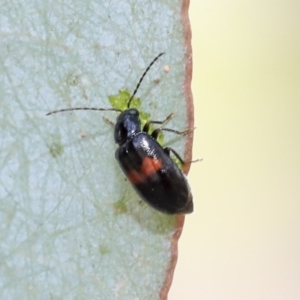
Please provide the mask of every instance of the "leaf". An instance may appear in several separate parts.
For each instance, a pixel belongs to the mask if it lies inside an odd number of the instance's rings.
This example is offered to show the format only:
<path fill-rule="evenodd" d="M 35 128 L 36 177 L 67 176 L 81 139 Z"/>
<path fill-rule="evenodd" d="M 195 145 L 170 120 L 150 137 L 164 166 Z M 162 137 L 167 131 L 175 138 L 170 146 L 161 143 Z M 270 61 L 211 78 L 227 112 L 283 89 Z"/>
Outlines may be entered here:
<path fill-rule="evenodd" d="M 95 112 L 89 111 L 67 112 L 45 117 L 49 111 L 71 107 L 91 107 L 110 108 L 123 103 L 133 91 L 140 77 L 154 57 L 162 51 L 166 53 L 149 71 L 143 81 L 133 102 L 134 107 L 140 108 L 143 122 L 151 118 L 162 120 L 173 111 L 176 117 L 168 123 L 168 127 L 183 130 L 192 126 L 192 114 L 185 101 L 191 106 L 191 99 L 186 84 L 186 36 L 182 18 L 180 1 L 76 1 L 69 4 L 63 1 L 7 1 L 1 4 L 0 17 L 1 44 L 0 53 L 1 104 L 0 115 L 1 132 L 0 215 L 1 228 L 0 267 L 0 299 L 154 299 L 165 298 L 172 276 L 176 259 L 176 242 L 181 232 L 183 217 L 168 216 L 154 210 L 140 200 L 120 170 L 114 158 L 113 130 L 102 118 L 115 119 L 117 112 Z M 170 143 L 183 156 L 187 138 L 165 133 L 163 143 Z M 167 64 L 170 68 L 169 73 L 163 70 Z"/>

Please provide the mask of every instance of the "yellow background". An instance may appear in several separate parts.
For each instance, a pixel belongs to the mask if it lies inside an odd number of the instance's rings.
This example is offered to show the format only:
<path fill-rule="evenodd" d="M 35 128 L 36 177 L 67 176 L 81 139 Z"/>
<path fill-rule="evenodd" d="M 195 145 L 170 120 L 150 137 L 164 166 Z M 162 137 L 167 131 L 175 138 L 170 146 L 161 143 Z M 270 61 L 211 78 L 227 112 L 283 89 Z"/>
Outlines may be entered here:
<path fill-rule="evenodd" d="M 187 216 L 184 231 L 179 244 L 179 259 L 169 297 L 170 300 L 185 299 L 193 300 L 254 299 L 300 299 L 300 1 L 293 0 L 253 1 L 230 0 L 225 1 L 191 0 L 190 15 L 192 25 L 194 70 L 193 79 L 196 129 L 193 152 L 194 158 L 203 157 L 203 161 L 193 165 L 189 177 L 194 194 L 195 212 Z"/>

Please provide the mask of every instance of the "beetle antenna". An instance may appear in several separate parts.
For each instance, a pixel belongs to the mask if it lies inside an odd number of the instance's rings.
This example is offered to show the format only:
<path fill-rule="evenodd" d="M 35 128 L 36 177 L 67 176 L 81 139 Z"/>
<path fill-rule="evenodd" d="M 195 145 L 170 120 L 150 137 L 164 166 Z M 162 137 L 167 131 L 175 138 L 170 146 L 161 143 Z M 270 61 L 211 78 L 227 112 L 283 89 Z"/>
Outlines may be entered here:
<path fill-rule="evenodd" d="M 138 90 L 145 76 L 149 70 L 152 66 L 158 59 L 160 57 L 164 54 L 166 53 L 163 52 L 161 53 L 155 57 L 151 63 L 149 65 L 142 75 L 132 95 L 129 100 L 127 106 L 129 110 L 130 106 L 130 105 L 133 99 L 133 98 Z"/>
<path fill-rule="evenodd" d="M 52 114 L 63 112 L 69 111 L 80 110 L 84 110 L 101 111 L 113 111 L 122 112 L 122 110 L 113 108 L 106 108 L 108 109 L 101 108 L 85 107 L 79 107 L 77 108 L 71 108 L 63 109 L 52 111 L 46 114 L 46 116 L 48 116 Z"/>

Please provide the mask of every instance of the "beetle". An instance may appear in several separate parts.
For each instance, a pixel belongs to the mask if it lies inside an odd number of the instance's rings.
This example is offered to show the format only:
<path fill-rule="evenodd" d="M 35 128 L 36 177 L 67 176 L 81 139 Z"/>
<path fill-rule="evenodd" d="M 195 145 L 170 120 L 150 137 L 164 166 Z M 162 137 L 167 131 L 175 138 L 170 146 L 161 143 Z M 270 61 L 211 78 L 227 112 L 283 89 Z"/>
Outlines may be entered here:
<path fill-rule="evenodd" d="M 158 143 L 157 139 L 161 131 L 167 131 L 182 135 L 188 134 L 191 130 L 180 131 L 162 127 L 166 122 L 172 118 L 173 114 L 168 115 L 164 121 L 156 121 L 150 120 L 142 128 L 139 110 L 135 108 L 131 108 L 131 103 L 145 76 L 152 66 L 164 53 L 160 53 L 151 62 L 142 75 L 133 93 L 127 103 L 127 107 L 124 111 L 114 108 L 103 108 L 83 107 L 62 109 L 53 111 L 46 114 L 47 116 L 56 113 L 77 110 L 116 111 L 120 113 L 117 118 L 114 127 L 114 139 L 118 147 L 115 153 L 115 157 L 124 173 L 140 197 L 151 206 L 155 209 L 166 214 L 187 214 L 193 212 L 193 198 L 189 184 L 181 169 L 174 162 L 171 157 L 171 153 L 177 158 L 182 165 L 186 164 L 175 150 L 169 147 L 164 148 Z M 153 130 L 151 134 L 149 133 L 151 124 L 160 124 L 161 127 Z"/>

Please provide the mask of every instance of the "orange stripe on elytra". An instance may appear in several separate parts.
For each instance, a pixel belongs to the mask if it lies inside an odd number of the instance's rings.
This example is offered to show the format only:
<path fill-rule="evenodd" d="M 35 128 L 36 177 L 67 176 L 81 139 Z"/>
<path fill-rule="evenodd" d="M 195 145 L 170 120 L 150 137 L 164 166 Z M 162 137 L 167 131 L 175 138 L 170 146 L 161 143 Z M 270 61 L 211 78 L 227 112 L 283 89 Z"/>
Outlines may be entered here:
<path fill-rule="evenodd" d="M 142 165 L 139 171 L 135 171 L 135 170 L 128 172 L 127 175 L 128 178 L 132 184 L 136 184 L 143 183 L 148 176 L 150 176 L 160 170 L 161 170 L 162 166 L 161 160 L 155 158 L 147 157 L 142 161 Z"/>
<path fill-rule="evenodd" d="M 149 176 L 155 173 L 160 170 L 161 170 L 162 166 L 161 160 L 155 158 L 147 157 L 143 160 L 141 170 L 141 172 L 145 177 Z"/>
<path fill-rule="evenodd" d="M 135 171 L 131 171 L 127 173 L 127 176 L 129 180 L 132 184 L 136 184 L 141 183 L 145 180 L 144 179 L 139 172 L 134 170 Z"/>

